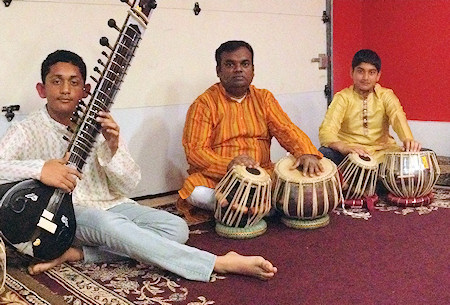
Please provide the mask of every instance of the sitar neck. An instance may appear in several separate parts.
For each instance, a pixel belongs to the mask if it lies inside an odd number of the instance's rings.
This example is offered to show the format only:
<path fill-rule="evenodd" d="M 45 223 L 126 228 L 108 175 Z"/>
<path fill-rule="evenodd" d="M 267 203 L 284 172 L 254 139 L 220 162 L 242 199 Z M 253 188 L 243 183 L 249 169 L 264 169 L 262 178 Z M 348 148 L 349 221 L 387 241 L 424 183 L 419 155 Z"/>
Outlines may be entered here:
<path fill-rule="evenodd" d="M 113 103 L 128 68 L 148 23 L 148 18 L 151 12 L 156 6 L 156 1 L 146 1 L 143 0 L 139 1 L 134 1 L 122 28 L 118 28 L 114 20 L 110 18 L 108 25 L 113 28 L 117 29 L 120 33 L 114 45 L 110 45 L 107 38 L 102 37 L 99 43 L 111 50 L 109 57 L 104 51 L 103 54 L 107 56 L 106 64 L 99 60 L 99 64 L 104 68 L 102 72 L 99 68 L 93 69 L 100 74 L 99 80 L 92 78 L 97 84 L 91 96 L 90 101 L 85 110 L 82 118 L 77 120 L 77 127 L 68 149 L 70 153 L 69 161 L 69 165 L 73 166 L 81 172 L 84 165 L 100 132 L 101 126 L 96 120 L 97 115 L 99 111 L 109 111 Z"/>

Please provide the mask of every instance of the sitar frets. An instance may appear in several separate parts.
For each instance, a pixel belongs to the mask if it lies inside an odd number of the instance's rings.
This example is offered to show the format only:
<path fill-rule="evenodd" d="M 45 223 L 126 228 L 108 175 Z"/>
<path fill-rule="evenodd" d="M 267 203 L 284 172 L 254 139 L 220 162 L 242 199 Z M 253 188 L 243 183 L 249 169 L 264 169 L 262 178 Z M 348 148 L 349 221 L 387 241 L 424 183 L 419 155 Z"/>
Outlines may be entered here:
<path fill-rule="evenodd" d="M 86 111 L 79 125 L 71 145 L 69 147 L 70 155 L 69 162 L 81 172 L 95 142 L 97 136 L 100 132 L 100 125 L 95 119 L 99 111 L 106 111 L 112 106 L 114 97 L 118 91 L 126 71 L 129 66 L 135 50 L 141 38 L 141 33 L 136 25 L 130 24 L 122 30 L 117 40 L 112 53 L 102 73 L 89 103 Z"/>

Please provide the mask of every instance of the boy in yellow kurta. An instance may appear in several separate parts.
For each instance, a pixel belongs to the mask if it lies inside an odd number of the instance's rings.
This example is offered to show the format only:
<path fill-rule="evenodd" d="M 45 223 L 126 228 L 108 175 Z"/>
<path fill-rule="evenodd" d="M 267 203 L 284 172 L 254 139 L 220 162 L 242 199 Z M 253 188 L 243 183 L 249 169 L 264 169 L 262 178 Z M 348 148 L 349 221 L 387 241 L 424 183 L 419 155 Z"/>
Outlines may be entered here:
<path fill-rule="evenodd" d="M 422 145 L 414 140 L 404 112 L 399 100 L 391 89 L 383 88 L 378 84 L 381 74 L 381 61 L 378 55 L 372 50 L 364 49 L 357 52 L 353 57 L 351 74 L 353 85 L 337 93 L 328 109 L 324 120 L 319 129 L 319 139 L 322 146 L 319 150 L 326 157 L 339 164 L 347 154 L 354 152 L 362 156 L 371 156 L 381 163 L 385 152 L 392 151 L 420 151 Z M 399 146 L 389 132 L 390 124 L 403 144 L 403 148 Z"/>

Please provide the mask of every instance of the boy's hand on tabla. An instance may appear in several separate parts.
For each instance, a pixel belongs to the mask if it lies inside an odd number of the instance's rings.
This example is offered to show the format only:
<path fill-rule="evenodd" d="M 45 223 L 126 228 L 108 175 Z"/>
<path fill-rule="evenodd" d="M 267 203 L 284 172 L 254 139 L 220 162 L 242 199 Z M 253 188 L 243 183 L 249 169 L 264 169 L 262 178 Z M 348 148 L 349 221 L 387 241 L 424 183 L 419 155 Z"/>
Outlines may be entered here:
<path fill-rule="evenodd" d="M 403 150 L 407 152 L 416 152 L 420 151 L 422 147 L 420 143 L 412 139 L 407 139 L 403 141 Z"/>

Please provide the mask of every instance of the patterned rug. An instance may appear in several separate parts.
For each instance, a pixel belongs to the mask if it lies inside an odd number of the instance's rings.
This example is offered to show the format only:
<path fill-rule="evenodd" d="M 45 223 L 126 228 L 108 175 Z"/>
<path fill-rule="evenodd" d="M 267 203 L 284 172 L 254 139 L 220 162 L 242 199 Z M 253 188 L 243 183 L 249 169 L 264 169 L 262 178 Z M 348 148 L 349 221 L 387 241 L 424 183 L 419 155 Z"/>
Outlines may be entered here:
<path fill-rule="evenodd" d="M 243 299 L 238 303 L 227 300 L 224 296 L 233 297 L 233 290 L 239 294 L 239 289 L 246 290 L 249 297 L 253 295 L 250 289 L 257 289 L 252 298 L 262 294 L 260 290 L 281 281 L 281 287 L 288 287 L 293 279 L 286 276 L 286 270 L 278 275 L 275 281 L 263 282 L 250 278 L 235 276 L 226 277 L 214 274 L 210 283 L 201 283 L 185 280 L 173 274 L 152 266 L 144 265 L 131 260 L 113 264 L 82 264 L 76 263 L 64 264 L 40 275 L 32 277 L 28 275 L 21 259 L 8 251 L 8 272 L 6 280 L 5 290 L 0 296 L 0 304 L 32 305 L 39 304 L 61 304 L 84 305 L 100 304 L 115 305 L 125 304 L 194 305 L 229 304 L 256 304 L 249 300 Z M 261 253 L 280 264 L 285 258 L 279 255 L 264 252 L 266 247 L 258 239 L 250 240 L 245 242 L 220 239 L 220 243 L 213 244 L 218 238 L 213 231 L 213 223 L 191 226 L 191 238 L 193 245 L 210 249 L 216 253 L 220 253 L 225 248 L 243 251 Z M 450 208 L 450 189 L 438 187 L 435 191 L 435 199 L 432 205 L 424 213 L 424 208 L 401 209 L 388 206 L 381 202 L 377 205 L 377 213 L 398 214 L 402 219 L 402 215 L 412 215 L 412 220 L 416 215 L 433 214 L 441 208 Z M 335 223 L 326 228 L 322 229 L 326 236 L 340 232 L 337 225 L 350 225 L 346 217 L 333 215 L 332 219 Z M 271 227 L 266 235 L 276 240 L 276 236 L 287 236 L 293 232 L 277 223 Z M 317 244 L 319 231 L 299 233 L 306 242 L 309 238 L 311 244 L 304 249 L 309 249 Z M 281 304 L 279 300 L 267 300 L 263 299 L 257 304 Z M 384 221 L 395 216 L 379 217 L 369 221 Z M 163 207 L 175 213 L 171 204 Z M 357 220 L 353 227 L 360 226 Z M 201 241 L 207 236 L 208 241 Z M 294 304 L 305 304 L 301 302 Z"/>
<path fill-rule="evenodd" d="M 51 305 L 60 304 L 87 305 L 155 304 L 166 305 L 176 304 L 197 305 L 204 305 L 215 304 L 215 302 L 206 300 L 203 296 L 189 296 L 189 289 L 184 286 L 184 282 L 190 282 L 171 273 L 154 266 L 144 265 L 132 260 L 109 264 L 97 264 L 65 263 L 37 276 L 29 276 L 26 270 L 26 262 L 11 249 L 7 249 L 8 265 L 4 292 L 0 296 L 0 305 L 6 304 L 25 305 L 47 304 Z M 158 207 L 175 214 L 177 213 L 174 203 Z M 198 235 L 204 232 L 192 225 L 190 234 Z M 209 282 L 214 282 L 225 277 L 214 274 Z"/>
<path fill-rule="evenodd" d="M 134 304 L 187 304 L 191 305 L 214 304 L 214 302 L 208 302 L 203 296 L 192 297 L 189 293 L 189 289 L 185 287 L 181 279 L 158 268 L 137 263 L 133 261 L 127 261 L 114 264 L 94 265 L 70 264 L 63 264 L 33 278 L 51 291 L 53 300 L 47 301 L 30 290 L 22 284 L 9 276 L 6 286 L 9 290 L 1 299 L 0 304 L 7 304 L 11 302 L 15 304 Z"/>
<path fill-rule="evenodd" d="M 375 210 L 379 211 L 388 212 L 392 212 L 396 214 L 405 215 L 412 213 L 416 213 L 420 215 L 428 214 L 435 211 L 439 208 L 450 208 L 450 186 L 435 186 L 433 192 L 434 198 L 431 204 L 427 206 L 413 207 L 402 207 L 394 206 L 388 203 L 386 196 L 380 196 L 379 201 L 375 205 Z M 333 212 L 339 215 L 343 214 L 350 216 L 354 218 L 361 218 L 367 220 L 371 217 L 371 213 L 367 209 L 363 208 L 353 208 L 349 209 L 337 208 Z"/>

